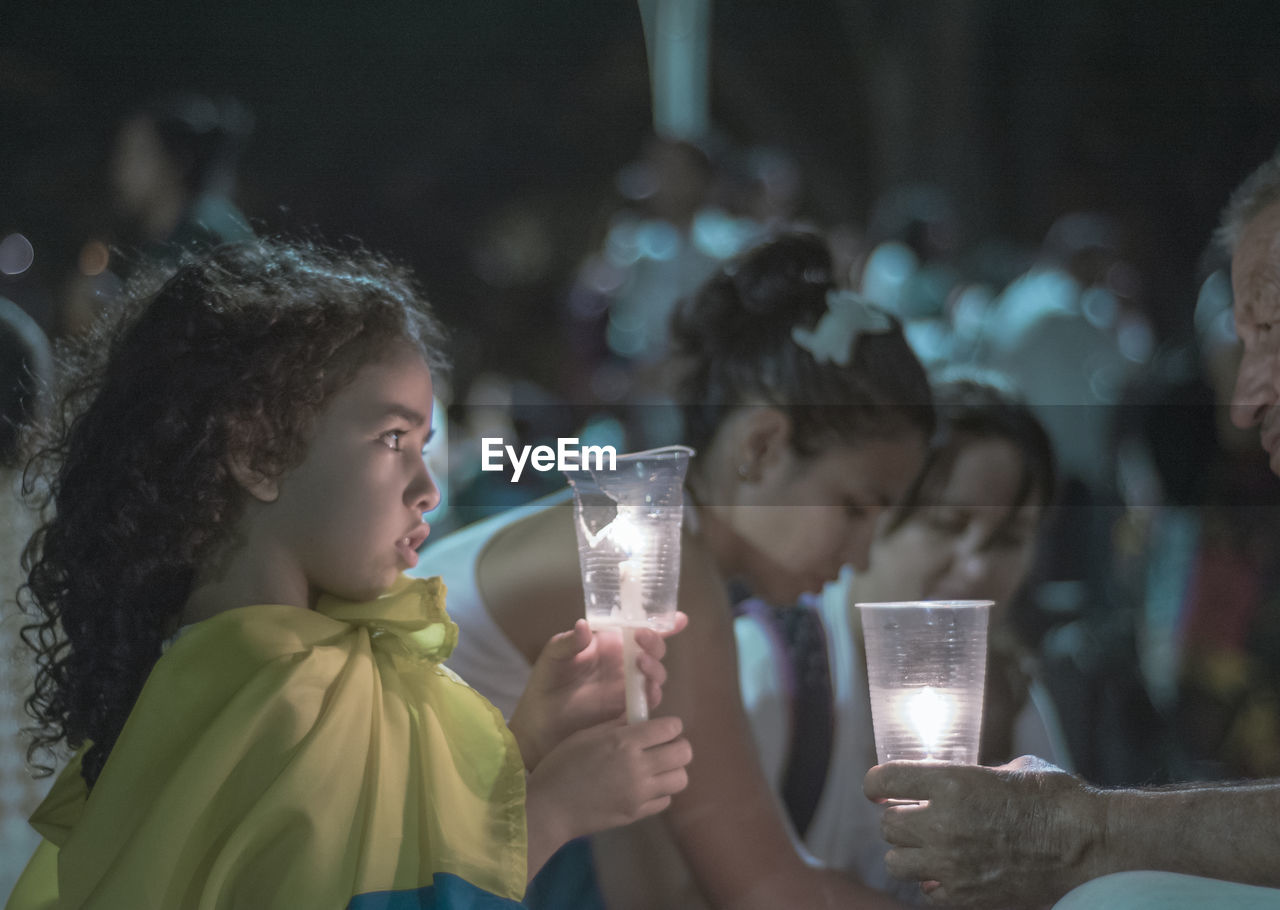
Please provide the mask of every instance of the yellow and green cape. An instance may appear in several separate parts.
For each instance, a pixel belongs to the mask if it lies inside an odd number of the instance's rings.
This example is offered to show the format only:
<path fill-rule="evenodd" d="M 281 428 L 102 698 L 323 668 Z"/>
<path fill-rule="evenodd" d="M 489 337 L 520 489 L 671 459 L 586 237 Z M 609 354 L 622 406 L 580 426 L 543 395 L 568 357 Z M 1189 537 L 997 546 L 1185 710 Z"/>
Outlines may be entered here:
<path fill-rule="evenodd" d="M 323 597 L 314 611 L 276 604 L 233 609 L 188 628 L 156 664 L 93 790 L 88 794 L 74 759 L 30 821 L 45 838 L 12 894 L 8 910 L 56 908 L 353 908 L 494 908 L 516 906 L 527 884 L 524 772 L 518 748 L 498 711 L 441 664 L 456 643 L 457 629 L 444 612 L 442 582 L 403 578 L 388 595 L 361 605 Z"/>

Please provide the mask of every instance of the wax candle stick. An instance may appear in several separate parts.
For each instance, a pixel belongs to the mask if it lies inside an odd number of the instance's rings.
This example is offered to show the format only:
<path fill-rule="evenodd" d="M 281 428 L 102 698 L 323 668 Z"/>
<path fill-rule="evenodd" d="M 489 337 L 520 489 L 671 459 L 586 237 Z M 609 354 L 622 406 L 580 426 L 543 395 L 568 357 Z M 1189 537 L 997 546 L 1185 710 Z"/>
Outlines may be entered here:
<path fill-rule="evenodd" d="M 638 651 L 634 638 L 634 628 L 644 621 L 645 615 L 640 574 L 634 562 L 630 559 L 619 562 L 621 627 L 623 648 L 622 654 L 625 684 L 626 714 L 629 724 L 648 720 L 648 706 L 645 691 L 645 679 L 636 662 Z"/>

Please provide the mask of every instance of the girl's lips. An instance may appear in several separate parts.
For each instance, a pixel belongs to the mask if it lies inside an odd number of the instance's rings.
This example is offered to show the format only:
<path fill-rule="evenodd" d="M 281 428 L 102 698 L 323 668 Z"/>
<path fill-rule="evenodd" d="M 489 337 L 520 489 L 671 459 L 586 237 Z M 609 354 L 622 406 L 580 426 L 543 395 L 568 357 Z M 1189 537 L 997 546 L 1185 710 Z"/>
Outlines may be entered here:
<path fill-rule="evenodd" d="M 416 567 L 419 559 L 416 547 L 412 546 L 412 537 L 405 537 L 398 540 L 396 544 L 396 548 L 401 558 L 410 570 Z"/>
<path fill-rule="evenodd" d="M 430 527 L 426 522 L 422 522 L 413 528 L 407 536 L 410 548 L 416 551 L 421 547 L 428 537 L 430 532 Z"/>
<path fill-rule="evenodd" d="M 429 536 L 430 528 L 426 522 L 421 522 L 412 529 L 408 534 L 397 541 L 396 547 L 402 558 L 410 569 L 415 568 L 419 559 L 417 551 Z"/>

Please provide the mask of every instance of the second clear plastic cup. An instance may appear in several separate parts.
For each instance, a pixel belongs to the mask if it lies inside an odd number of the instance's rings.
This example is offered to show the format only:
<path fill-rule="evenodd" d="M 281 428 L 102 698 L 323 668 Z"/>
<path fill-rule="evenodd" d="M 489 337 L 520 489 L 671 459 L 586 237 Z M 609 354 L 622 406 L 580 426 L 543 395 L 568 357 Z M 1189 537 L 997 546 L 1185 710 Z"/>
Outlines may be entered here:
<path fill-rule="evenodd" d="M 988 618 L 993 601 L 914 601 L 882 603 L 859 603 L 864 640 L 875 741 L 879 762 L 903 759 L 977 764 L 986 668 Z"/>

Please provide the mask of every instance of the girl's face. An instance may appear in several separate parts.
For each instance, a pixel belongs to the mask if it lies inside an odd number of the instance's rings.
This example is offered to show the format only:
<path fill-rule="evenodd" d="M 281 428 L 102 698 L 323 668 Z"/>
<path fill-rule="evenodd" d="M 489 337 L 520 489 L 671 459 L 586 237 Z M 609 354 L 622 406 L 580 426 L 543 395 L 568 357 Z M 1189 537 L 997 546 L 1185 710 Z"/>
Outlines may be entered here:
<path fill-rule="evenodd" d="M 931 599 L 989 599 L 1005 605 L 1019 587 L 1031 564 L 1042 507 L 1038 495 L 1012 513 L 1024 469 L 1023 457 L 1012 443 L 997 438 L 971 441 L 958 454 L 936 504 L 921 505 L 898 529 L 877 535 L 871 550 L 870 569 L 857 578 L 856 598 L 865 601 Z"/>
<path fill-rule="evenodd" d="M 306 586 L 310 606 L 321 592 L 356 601 L 370 599 L 388 590 L 400 572 L 417 564 L 417 550 L 430 531 L 422 516 L 439 504 L 440 494 L 424 463 L 423 451 L 430 434 L 433 396 L 430 372 L 422 357 L 405 342 L 397 342 L 380 358 L 359 369 L 351 383 L 336 394 L 318 417 L 304 461 L 278 479 L 278 496 L 259 511 L 274 558 L 271 572 L 292 573 L 294 583 Z"/>
<path fill-rule="evenodd" d="M 749 581 L 756 595 L 776 605 L 794 604 L 802 593 L 820 591 L 825 583 L 835 579 L 844 563 L 864 569 L 878 517 L 903 495 L 924 461 L 924 438 L 911 432 L 897 437 L 870 440 L 856 445 L 835 445 L 810 458 L 800 457 L 787 445 L 777 460 L 764 471 L 759 481 L 742 486 L 736 506 L 727 512 L 740 547 L 734 569 Z"/>

